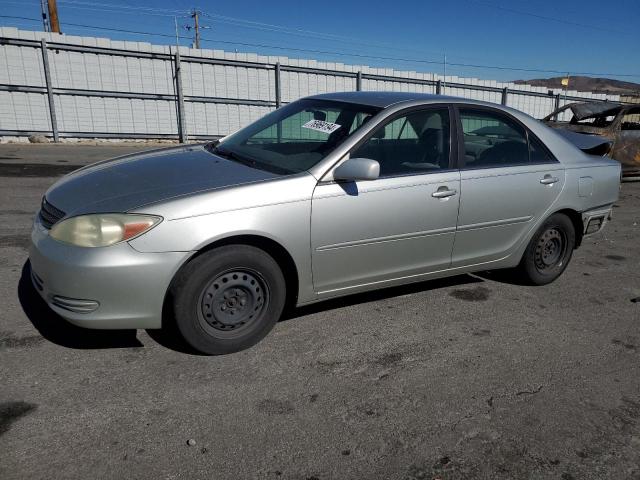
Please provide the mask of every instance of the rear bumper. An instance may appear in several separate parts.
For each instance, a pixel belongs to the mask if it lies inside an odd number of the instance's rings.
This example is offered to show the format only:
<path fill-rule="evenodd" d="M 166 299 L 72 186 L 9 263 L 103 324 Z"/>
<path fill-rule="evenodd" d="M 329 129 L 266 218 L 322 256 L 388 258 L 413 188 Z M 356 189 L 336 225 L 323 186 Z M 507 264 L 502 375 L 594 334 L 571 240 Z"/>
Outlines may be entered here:
<path fill-rule="evenodd" d="M 622 165 L 622 178 L 621 178 L 623 182 L 634 181 L 640 181 L 640 166 L 632 166 Z"/>
<path fill-rule="evenodd" d="M 612 206 L 604 207 L 586 211 L 582 213 L 583 227 L 583 236 L 588 236 L 600 232 L 612 218 L 613 210 Z"/>
<path fill-rule="evenodd" d="M 82 248 L 64 244 L 50 238 L 46 229 L 36 220 L 31 234 L 32 244 L 30 248 L 31 277 L 35 287 L 51 309 L 70 322 L 81 327 L 100 329 L 160 328 L 164 298 L 174 274 L 190 254 L 188 252 L 141 253 L 133 249 L 127 242 L 103 248 Z"/>

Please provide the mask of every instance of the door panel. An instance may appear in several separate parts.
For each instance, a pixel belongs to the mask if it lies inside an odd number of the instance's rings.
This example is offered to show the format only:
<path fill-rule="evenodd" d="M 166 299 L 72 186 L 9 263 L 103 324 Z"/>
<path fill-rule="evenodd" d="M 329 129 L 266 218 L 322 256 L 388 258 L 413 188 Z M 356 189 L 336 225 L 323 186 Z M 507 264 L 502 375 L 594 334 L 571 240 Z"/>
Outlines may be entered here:
<path fill-rule="evenodd" d="M 489 107 L 464 106 L 459 108 L 459 129 L 464 150 L 464 162 L 461 173 L 461 192 L 460 207 L 455 244 L 452 256 L 452 266 L 474 265 L 499 260 L 513 252 L 538 219 L 545 215 L 564 187 L 564 169 L 538 140 L 522 125 L 505 113 Z"/>
<path fill-rule="evenodd" d="M 314 192 L 312 203 L 311 241 L 314 284 L 315 290 L 321 293 L 361 284 L 383 281 L 448 268 L 450 264 L 459 204 L 460 176 L 458 171 L 379 179 L 372 181 L 318 184 Z M 456 191 L 455 195 L 437 199 L 431 195 L 445 188 Z"/>
<path fill-rule="evenodd" d="M 486 262 L 502 258 L 510 253 L 538 219 L 545 215 L 560 193 L 564 184 L 564 169 L 559 164 L 518 166 L 490 169 L 461 171 L 461 200 L 457 231 L 452 260 L 452 267 Z M 549 184 L 540 183 L 546 176 L 557 181 Z"/>

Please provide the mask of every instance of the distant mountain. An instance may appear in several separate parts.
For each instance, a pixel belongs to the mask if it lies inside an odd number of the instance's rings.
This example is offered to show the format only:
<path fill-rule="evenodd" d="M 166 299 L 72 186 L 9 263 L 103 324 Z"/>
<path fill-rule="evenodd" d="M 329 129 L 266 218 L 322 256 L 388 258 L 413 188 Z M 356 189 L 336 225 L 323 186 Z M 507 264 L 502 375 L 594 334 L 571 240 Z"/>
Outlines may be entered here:
<path fill-rule="evenodd" d="M 567 89 L 587 92 L 638 95 L 640 95 L 640 84 L 612 79 L 587 77 L 588 76 L 571 76 L 569 82 Z M 516 80 L 513 83 L 520 84 L 526 84 L 534 86 L 550 88 L 565 88 L 561 83 L 562 77 L 554 77 L 546 79 Z"/>

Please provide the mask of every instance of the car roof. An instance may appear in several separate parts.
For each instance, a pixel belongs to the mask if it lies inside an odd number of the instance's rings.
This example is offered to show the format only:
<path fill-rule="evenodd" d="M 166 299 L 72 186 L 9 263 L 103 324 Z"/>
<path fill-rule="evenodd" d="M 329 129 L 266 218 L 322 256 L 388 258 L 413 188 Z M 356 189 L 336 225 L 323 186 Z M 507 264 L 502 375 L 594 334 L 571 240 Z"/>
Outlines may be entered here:
<path fill-rule="evenodd" d="M 423 101 L 426 103 L 434 103 L 443 101 L 450 102 L 464 100 L 457 97 L 430 94 L 407 92 L 392 92 L 370 91 L 352 91 L 350 92 L 339 92 L 322 94 L 306 97 L 308 99 L 315 99 L 353 103 L 375 107 L 386 108 L 392 105 L 405 102 L 418 101 Z"/>

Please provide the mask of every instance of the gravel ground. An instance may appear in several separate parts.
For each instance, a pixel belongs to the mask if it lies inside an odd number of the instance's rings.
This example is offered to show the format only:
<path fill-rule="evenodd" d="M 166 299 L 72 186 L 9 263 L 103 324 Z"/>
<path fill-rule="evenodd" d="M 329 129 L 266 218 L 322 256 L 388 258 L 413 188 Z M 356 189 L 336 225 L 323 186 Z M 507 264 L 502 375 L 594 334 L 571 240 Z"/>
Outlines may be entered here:
<path fill-rule="evenodd" d="M 537 287 L 514 286 L 495 274 L 466 275 L 332 301 L 296 311 L 255 348 L 225 357 L 206 357 L 187 353 L 178 339 L 152 331 L 98 332 L 71 327 L 45 307 L 23 277 L 31 218 L 45 189 L 60 175 L 84 163 L 117 154 L 133 147 L 54 145 L 0 145 L 0 298 L 4 299 L 0 321 L 0 476 L 4 480 L 29 478 L 272 479 L 416 479 L 501 478 L 564 479 L 640 479 L 640 183 L 624 184 L 613 220 L 604 233 L 585 240 L 564 275 L 551 286 Z"/>

